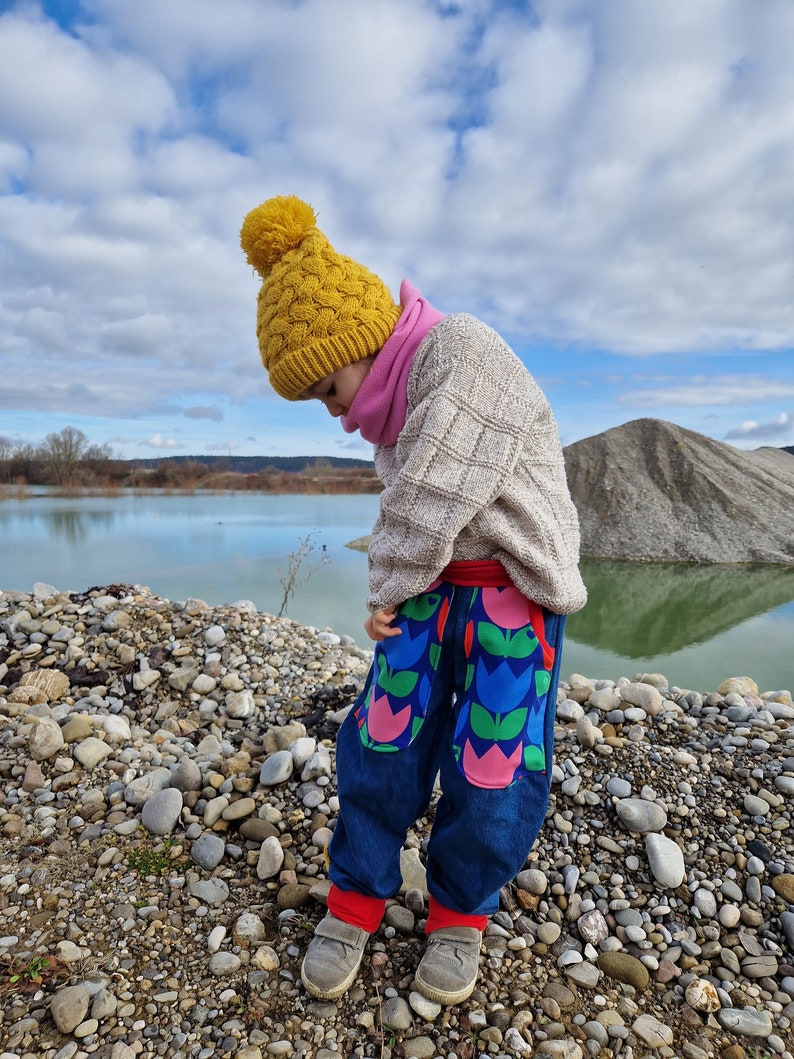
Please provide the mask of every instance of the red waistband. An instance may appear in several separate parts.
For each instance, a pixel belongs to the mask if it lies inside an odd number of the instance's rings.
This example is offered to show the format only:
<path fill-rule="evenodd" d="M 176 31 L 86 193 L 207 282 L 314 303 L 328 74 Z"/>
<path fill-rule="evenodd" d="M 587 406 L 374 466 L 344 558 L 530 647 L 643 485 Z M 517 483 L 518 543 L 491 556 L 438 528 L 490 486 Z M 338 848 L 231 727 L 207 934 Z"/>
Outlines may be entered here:
<path fill-rule="evenodd" d="M 510 587 L 513 583 L 503 565 L 498 560 L 472 560 L 468 561 L 452 561 L 444 568 L 439 576 L 441 580 L 457 585 L 468 587 Z"/>

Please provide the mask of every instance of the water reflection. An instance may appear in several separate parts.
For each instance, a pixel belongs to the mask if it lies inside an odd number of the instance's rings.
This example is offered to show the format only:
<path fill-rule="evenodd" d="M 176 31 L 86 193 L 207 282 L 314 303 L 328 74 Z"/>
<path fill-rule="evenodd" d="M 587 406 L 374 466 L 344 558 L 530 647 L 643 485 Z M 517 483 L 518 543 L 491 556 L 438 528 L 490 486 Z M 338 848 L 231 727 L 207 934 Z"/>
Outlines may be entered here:
<path fill-rule="evenodd" d="M 706 643 L 735 626 L 794 600 L 794 569 L 780 566 L 724 565 L 675 565 L 583 560 L 581 570 L 590 595 L 586 608 L 568 619 L 566 634 L 570 640 L 632 659 L 666 655 L 692 645 Z"/>
<path fill-rule="evenodd" d="M 86 541 L 94 531 L 100 530 L 105 533 L 112 525 L 115 520 L 114 514 L 108 511 L 80 511 L 72 509 L 50 511 L 44 517 L 50 537 L 55 540 L 60 540 L 70 544 L 80 543 Z"/>
<path fill-rule="evenodd" d="M 30 499 L 0 501 L 0 589 L 28 591 L 37 580 L 68 590 L 121 582 L 144 585 L 174 601 L 196 595 L 212 604 L 247 598 L 269 613 L 277 610 L 284 593 L 280 577 L 298 540 L 311 532 L 316 545 L 326 545 L 333 562 L 315 572 L 290 601 L 289 616 L 302 622 L 353 636 L 363 646 L 370 646 L 362 627 L 367 589 L 367 558 L 343 545 L 368 533 L 377 513 L 378 497 L 369 496 L 170 495 L 125 494 L 119 497 L 64 498 L 43 492 Z M 614 679 L 641 671 L 663 671 L 678 686 L 712 690 L 727 676 L 747 672 L 765 689 L 794 687 L 794 568 L 765 566 L 679 566 L 587 560 L 582 571 L 591 596 L 585 609 L 569 618 L 562 671 Z"/>

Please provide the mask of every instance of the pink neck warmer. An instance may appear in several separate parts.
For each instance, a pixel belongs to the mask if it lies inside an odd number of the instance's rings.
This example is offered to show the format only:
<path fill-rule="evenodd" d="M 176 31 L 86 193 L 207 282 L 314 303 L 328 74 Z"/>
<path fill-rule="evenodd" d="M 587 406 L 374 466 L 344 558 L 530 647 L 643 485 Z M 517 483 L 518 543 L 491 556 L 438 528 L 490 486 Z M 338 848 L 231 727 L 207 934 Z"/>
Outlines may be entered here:
<path fill-rule="evenodd" d="M 443 319 L 443 315 L 432 307 L 407 280 L 403 280 L 400 289 L 400 303 L 403 310 L 390 336 L 376 356 L 371 369 L 361 385 L 346 415 L 341 418 L 343 429 L 350 434 L 358 430 L 363 438 L 373 444 L 394 445 L 405 422 L 407 411 L 407 388 L 408 376 L 415 352 L 428 331 Z"/>

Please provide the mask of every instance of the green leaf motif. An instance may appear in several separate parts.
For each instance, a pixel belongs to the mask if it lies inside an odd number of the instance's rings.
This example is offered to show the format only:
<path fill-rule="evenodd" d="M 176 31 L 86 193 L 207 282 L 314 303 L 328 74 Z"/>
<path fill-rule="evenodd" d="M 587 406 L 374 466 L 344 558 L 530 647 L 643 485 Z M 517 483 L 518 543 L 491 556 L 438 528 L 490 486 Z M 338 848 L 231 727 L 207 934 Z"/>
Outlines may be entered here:
<path fill-rule="evenodd" d="M 470 718 L 471 727 L 476 736 L 482 739 L 492 741 L 496 738 L 496 725 L 489 711 L 477 703 L 473 703 L 471 707 Z"/>
<path fill-rule="evenodd" d="M 428 653 L 430 664 L 433 670 L 437 670 L 440 662 L 441 654 L 441 646 L 437 643 L 431 643 L 429 647 Z"/>
<path fill-rule="evenodd" d="M 511 658 L 528 658 L 537 650 L 539 642 L 536 636 L 527 628 L 518 629 L 513 636 L 510 631 L 503 631 L 499 626 L 485 622 L 479 622 L 477 626 L 477 635 L 478 641 L 482 648 L 494 657 Z"/>
<path fill-rule="evenodd" d="M 498 739 L 504 741 L 512 740 L 518 737 L 526 724 L 528 713 L 528 708 L 526 708 L 512 710 L 504 715 L 500 715 L 498 719 Z"/>
<path fill-rule="evenodd" d="M 400 612 L 409 618 L 417 621 L 424 622 L 428 620 L 437 610 L 441 602 L 442 596 L 436 593 L 423 593 L 423 594 L 413 597 L 405 601 L 400 608 Z"/>
<path fill-rule="evenodd" d="M 468 663 L 464 685 L 464 690 L 468 691 L 471 686 L 474 677 L 475 669 L 474 665 Z"/>
<path fill-rule="evenodd" d="M 411 670 L 396 672 L 387 664 L 383 655 L 378 655 L 378 661 L 380 672 L 377 683 L 381 690 L 398 698 L 404 698 L 410 695 L 418 682 L 419 676 L 418 672 Z"/>
<path fill-rule="evenodd" d="M 412 728 L 410 740 L 411 742 L 415 739 L 419 732 L 424 722 L 424 717 L 418 716 L 413 719 Z"/>
<path fill-rule="evenodd" d="M 540 697 L 544 696 L 549 690 L 551 679 L 549 672 L 543 669 L 538 669 L 535 673 L 535 688 L 537 696 Z"/>
<path fill-rule="evenodd" d="M 524 749 L 524 765 L 527 770 L 535 772 L 545 771 L 545 754 L 542 747 L 530 744 Z"/>
<path fill-rule="evenodd" d="M 514 710 L 505 715 L 494 715 L 478 703 L 472 703 L 470 718 L 471 727 L 476 736 L 489 742 L 508 741 L 515 739 L 522 731 L 526 723 L 528 712 L 526 708 Z"/>

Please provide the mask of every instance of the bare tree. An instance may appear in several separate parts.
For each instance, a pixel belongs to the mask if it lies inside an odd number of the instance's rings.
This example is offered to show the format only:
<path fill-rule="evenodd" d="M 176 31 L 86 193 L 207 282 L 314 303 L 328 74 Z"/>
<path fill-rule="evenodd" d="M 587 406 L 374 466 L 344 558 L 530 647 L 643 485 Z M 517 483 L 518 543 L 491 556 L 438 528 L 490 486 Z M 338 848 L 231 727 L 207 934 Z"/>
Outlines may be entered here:
<path fill-rule="evenodd" d="M 4 436 L 0 436 L 0 480 L 7 481 L 11 481 L 11 459 L 15 451 L 16 447 L 15 443 L 9 438 Z"/>
<path fill-rule="evenodd" d="M 49 433 L 41 446 L 41 454 L 49 476 L 56 486 L 68 485 L 73 479 L 79 463 L 85 456 L 89 448 L 89 443 L 85 434 L 78 429 L 68 426 L 58 433 Z"/>

